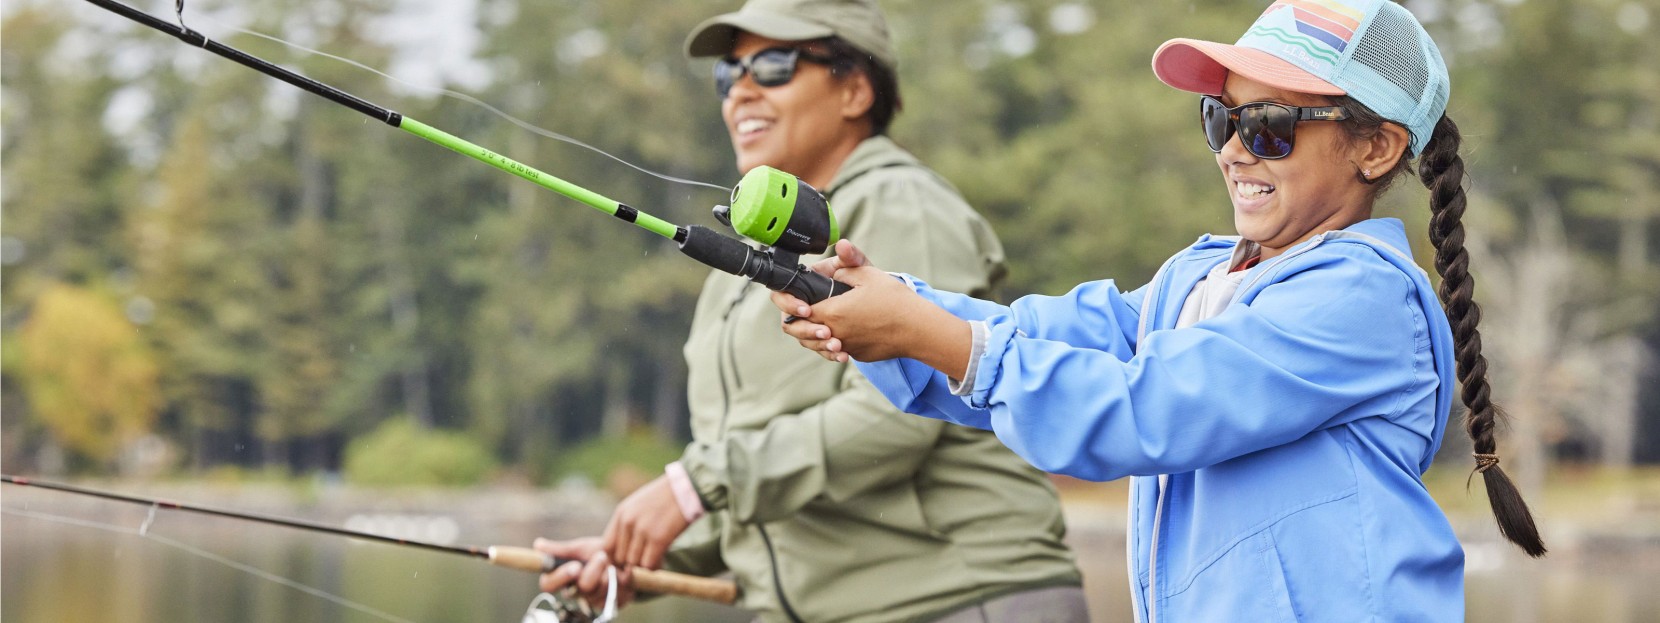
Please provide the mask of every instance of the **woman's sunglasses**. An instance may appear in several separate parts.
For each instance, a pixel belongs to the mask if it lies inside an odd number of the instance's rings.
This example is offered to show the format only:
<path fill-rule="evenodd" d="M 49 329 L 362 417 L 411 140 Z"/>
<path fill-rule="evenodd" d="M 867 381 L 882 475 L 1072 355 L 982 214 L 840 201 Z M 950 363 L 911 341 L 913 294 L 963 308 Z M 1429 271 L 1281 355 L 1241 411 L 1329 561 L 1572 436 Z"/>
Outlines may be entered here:
<path fill-rule="evenodd" d="M 733 85 L 748 72 L 756 84 L 763 87 L 777 87 L 789 83 L 794 77 L 798 61 L 802 60 L 827 65 L 832 64 L 834 59 L 814 54 L 795 47 L 776 47 L 758 51 L 742 59 L 729 57 L 718 59 L 713 69 L 717 93 L 723 99 L 727 97 Z"/>
<path fill-rule="evenodd" d="M 1280 159 L 1291 155 L 1294 143 L 1294 129 L 1297 122 L 1305 120 L 1341 121 L 1348 118 L 1347 110 L 1338 106 L 1316 107 L 1298 107 L 1269 102 L 1253 102 L 1230 108 L 1213 96 L 1206 95 L 1201 97 L 1201 120 L 1208 145 L 1213 152 L 1220 152 L 1237 130 L 1244 148 L 1254 156 L 1264 159 Z"/>

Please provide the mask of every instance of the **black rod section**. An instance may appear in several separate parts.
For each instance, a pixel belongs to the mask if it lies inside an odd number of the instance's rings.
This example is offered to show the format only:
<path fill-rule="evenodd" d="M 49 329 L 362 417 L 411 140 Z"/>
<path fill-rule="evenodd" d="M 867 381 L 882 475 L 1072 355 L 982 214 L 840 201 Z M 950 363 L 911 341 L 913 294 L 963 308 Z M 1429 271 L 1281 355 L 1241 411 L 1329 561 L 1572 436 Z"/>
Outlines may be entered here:
<path fill-rule="evenodd" d="M 367 540 L 410 546 L 449 553 L 489 559 L 488 549 L 471 546 L 461 547 L 409 540 L 340 528 L 323 524 L 274 516 L 218 509 L 153 498 L 146 498 L 8 475 L 0 475 L 0 482 L 23 486 L 29 486 L 142 505 L 252 521 Z"/>
<path fill-rule="evenodd" d="M 219 43 L 192 29 L 168 22 L 113 0 L 86 0 L 91 3 L 141 24 L 173 36 L 192 46 L 200 47 L 228 59 L 357 111 L 395 127 L 399 127 L 402 116 L 396 112 L 376 105 L 343 91 L 278 66 L 229 46 Z"/>

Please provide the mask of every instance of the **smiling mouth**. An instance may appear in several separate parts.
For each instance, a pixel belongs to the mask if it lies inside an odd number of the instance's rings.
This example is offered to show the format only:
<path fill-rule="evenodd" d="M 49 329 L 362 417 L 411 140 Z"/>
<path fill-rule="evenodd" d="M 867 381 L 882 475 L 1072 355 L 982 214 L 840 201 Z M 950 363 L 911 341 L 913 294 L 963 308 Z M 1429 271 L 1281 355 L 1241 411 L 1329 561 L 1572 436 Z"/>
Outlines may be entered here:
<path fill-rule="evenodd" d="M 1238 182 L 1236 185 L 1236 191 L 1239 196 L 1244 199 L 1256 199 L 1275 192 L 1275 187 L 1271 185 L 1251 183 L 1247 182 Z"/>
<path fill-rule="evenodd" d="M 735 124 L 734 130 L 740 136 L 745 136 L 754 134 L 768 129 L 773 126 L 773 121 L 764 119 L 752 118 L 742 120 Z"/>

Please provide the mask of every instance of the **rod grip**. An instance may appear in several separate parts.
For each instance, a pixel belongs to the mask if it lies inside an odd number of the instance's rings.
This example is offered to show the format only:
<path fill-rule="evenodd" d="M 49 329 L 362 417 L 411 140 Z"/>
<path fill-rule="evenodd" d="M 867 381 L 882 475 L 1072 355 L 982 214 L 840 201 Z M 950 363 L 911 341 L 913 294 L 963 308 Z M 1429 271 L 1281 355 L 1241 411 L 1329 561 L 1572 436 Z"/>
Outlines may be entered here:
<path fill-rule="evenodd" d="M 828 298 L 849 291 L 852 287 L 843 283 L 816 273 L 806 267 L 796 266 L 793 277 L 787 281 L 782 290 L 797 297 L 810 305 L 815 304 Z"/>
<path fill-rule="evenodd" d="M 634 568 L 633 573 L 635 589 L 642 592 L 690 597 L 730 605 L 737 600 L 737 586 L 732 581 L 701 577 L 667 571 Z M 563 562 L 552 556 L 530 548 L 507 546 L 492 546 L 487 549 L 489 563 L 496 565 L 533 573 L 543 573 L 551 571 Z"/>
<path fill-rule="evenodd" d="M 552 556 L 530 548 L 506 546 L 490 546 L 487 550 L 489 562 L 495 565 L 533 573 L 546 573 L 557 567 L 558 561 Z"/>
<path fill-rule="evenodd" d="M 728 237 L 705 227 L 693 225 L 686 228 L 686 237 L 680 244 L 683 253 L 711 267 L 736 275 L 743 276 L 772 290 L 787 292 L 808 303 L 813 304 L 850 290 L 850 286 L 813 272 L 795 261 L 795 254 L 789 254 L 790 261 L 779 262 L 772 254 L 755 249 L 739 240 Z"/>
<path fill-rule="evenodd" d="M 637 567 L 633 571 L 633 581 L 637 590 L 652 593 L 690 597 L 727 605 L 735 604 L 737 597 L 737 586 L 733 581 L 695 576 L 668 571 L 646 569 Z"/>

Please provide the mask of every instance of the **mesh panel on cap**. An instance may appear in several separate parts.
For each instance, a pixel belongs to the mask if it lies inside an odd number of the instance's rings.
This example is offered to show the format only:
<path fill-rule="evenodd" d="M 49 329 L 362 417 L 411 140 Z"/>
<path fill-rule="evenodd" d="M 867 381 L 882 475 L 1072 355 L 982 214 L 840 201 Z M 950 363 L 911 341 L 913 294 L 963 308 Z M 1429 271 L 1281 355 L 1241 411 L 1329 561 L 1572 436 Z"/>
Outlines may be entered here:
<path fill-rule="evenodd" d="M 1352 58 L 1366 65 L 1414 99 L 1421 95 L 1429 79 L 1416 26 L 1410 19 L 1392 11 L 1380 10 L 1359 40 Z"/>

